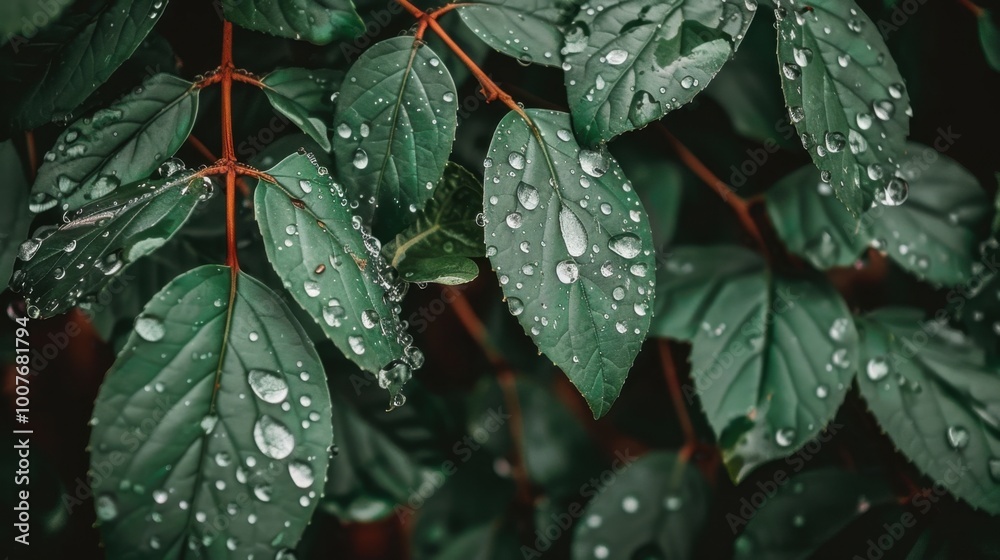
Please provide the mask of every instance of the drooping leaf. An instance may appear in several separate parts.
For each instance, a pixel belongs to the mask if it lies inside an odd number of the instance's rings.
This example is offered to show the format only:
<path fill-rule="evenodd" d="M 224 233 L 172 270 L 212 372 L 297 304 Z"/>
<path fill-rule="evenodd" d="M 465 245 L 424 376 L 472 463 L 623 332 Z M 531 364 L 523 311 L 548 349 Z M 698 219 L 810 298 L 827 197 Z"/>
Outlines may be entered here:
<path fill-rule="evenodd" d="M 691 357 L 693 388 L 719 441 L 724 460 L 732 478 L 737 482 L 761 464 L 793 453 L 822 431 L 843 400 L 857 360 L 857 337 L 848 308 L 834 288 L 820 276 L 794 277 L 777 276 L 766 268 L 760 258 L 746 250 L 729 247 L 682 247 L 674 249 L 657 289 L 663 293 L 678 289 L 666 305 L 658 305 L 657 316 L 680 314 L 688 317 L 687 322 L 668 322 L 665 330 L 687 337 L 696 323 Z M 733 262 L 732 267 L 714 267 L 712 263 Z"/>
<path fill-rule="evenodd" d="M 579 4 L 579 0 L 485 0 L 476 2 L 464 3 L 458 10 L 463 21 L 473 32 L 493 49 L 522 61 L 549 66 L 560 66 L 562 62 L 561 50 L 564 38 L 562 28 L 574 14 Z"/>
<path fill-rule="evenodd" d="M 334 124 L 336 134 L 333 139 L 338 176 L 344 183 L 350 199 L 360 205 L 356 212 L 379 238 L 389 238 L 414 220 L 415 214 L 433 194 L 433 189 L 442 175 L 450 153 L 457 124 L 457 103 L 454 83 L 437 55 L 428 47 L 410 37 L 397 37 L 380 42 L 364 52 L 349 70 L 338 98 Z"/>
<path fill-rule="evenodd" d="M 896 498 L 891 488 L 882 477 L 855 473 L 829 468 L 825 468 L 799 474 L 784 480 L 775 493 L 753 511 L 752 517 L 748 520 L 733 512 L 726 514 L 730 529 L 737 531 L 745 525 L 745 529 L 735 544 L 734 560 L 792 560 L 812 557 L 840 533 L 859 518 L 875 508 L 889 505 L 896 506 Z M 897 514 L 903 513 L 897 508 L 893 508 Z"/>
<path fill-rule="evenodd" d="M 833 194 L 833 188 L 829 183 L 821 181 L 820 172 L 815 166 L 807 165 L 787 175 L 767 191 L 765 199 L 768 213 L 780 238 L 791 252 L 805 257 L 818 269 L 852 265 L 872 240 L 868 228 L 862 227 L 866 220 L 859 222 Z M 879 206 L 880 211 L 890 210 L 885 207 Z"/>
<path fill-rule="evenodd" d="M 574 560 L 589 560 L 595 558 L 660 558 L 666 560 L 681 560 L 692 557 L 695 540 L 706 519 L 710 492 L 707 484 L 697 469 L 681 459 L 674 452 L 655 451 L 641 457 L 619 471 L 614 482 L 603 489 L 588 505 L 574 531 L 572 556 Z"/>
<path fill-rule="evenodd" d="M 650 331 L 650 335 L 692 342 L 702 328 L 704 315 L 722 293 L 733 289 L 740 293 L 754 293 L 759 285 L 756 279 L 765 273 L 765 263 L 756 254 L 736 246 L 699 247 L 678 247 L 665 257 L 665 265 L 656 281 L 656 304 Z"/>
<path fill-rule="evenodd" d="M 133 52 L 157 22 L 168 0 L 109 0 L 104 2 L 80 2 L 29 40 L 10 44 L 0 55 L 0 86 L 13 94 L 0 111 L 4 123 L 20 129 L 34 128 L 50 121 L 68 119 L 73 111 L 111 75 Z"/>
<path fill-rule="evenodd" d="M 149 302 L 136 321 L 133 335 L 108 374 L 95 405 L 91 446 L 91 468 L 95 474 L 95 507 L 109 557 L 125 559 L 178 558 L 192 554 L 201 558 L 230 558 L 234 555 L 272 558 L 298 541 L 321 497 L 332 439 L 331 404 L 322 365 L 300 325 L 274 293 L 244 272 L 233 276 L 229 267 L 208 264 L 178 277 Z"/>
<path fill-rule="evenodd" d="M 569 114 L 529 109 L 530 126 L 515 112 L 508 113 L 498 126 L 489 150 L 490 165 L 484 177 L 487 255 L 500 280 L 510 310 L 541 351 L 560 367 L 585 397 L 596 418 L 606 413 L 617 397 L 648 330 L 655 274 L 650 226 L 640 200 L 610 154 L 582 149 L 572 135 Z"/>
<path fill-rule="evenodd" d="M 195 123 L 198 107 L 199 88 L 194 84 L 168 74 L 158 74 L 112 105 L 73 123 L 61 134 L 52 150 L 45 155 L 32 191 L 32 211 L 41 212 L 62 203 L 63 210 L 74 210 L 117 189 L 121 185 L 146 179 L 164 162 L 174 155 L 188 137 Z"/>
<path fill-rule="evenodd" d="M 719 2 L 712 0 L 618 0 L 597 9 L 581 9 L 566 35 L 562 51 L 567 67 L 565 78 L 574 127 L 581 144 L 591 146 L 607 141 L 621 133 L 643 127 L 688 102 L 709 83 L 737 48 L 749 25 L 756 7 L 756 2 Z"/>
<path fill-rule="evenodd" d="M 338 40 L 351 39 L 362 34 L 365 29 L 364 24 L 354 7 L 352 0 L 222 0 L 222 6 L 226 19 L 242 27 L 282 37 L 308 41 L 318 45 L 323 45 Z"/>
<path fill-rule="evenodd" d="M 4 178 L 6 184 L 3 190 L 4 202 L 0 208 L 0 221 L 3 225 L 0 231 L 0 279 L 9 281 L 20 244 L 27 238 L 33 214 L 27 211 L 29 189 L 28 180 L 19 155 L 12 140 L 0 143 L 0 177 Z"/>
<path fill-rule="evenodd" d="M 779 0 L 778 5 L 778 64 L 788 111 L 805 148 L 818 168 L 830 174 L 830 182 L 838 199 L 856 216 L 866 211 L 874 200 L 893 205 L 901 203 L 905 188 L 895 177 L 899 158 L 903 155 L 911 111 L 909 97 L 898 69 L 875 23 L 851 0 Z"/>
<path fill-rule="evenodd" d="M 210 180 L 188 171 L 176 171 L 173 176 L 121 186 L 108 196 L 84 206 L 67 216 L 69 221 L 58 226 L 44 226 L 20 246 L 18 257 L 22 261 L 11 280 L 11 288 L 24 294 L 31 318 L 50 317 L 95 296 L 119 273 L 132 262 L 160 247 L 187 221 L 197 204 L 211 195 L 212 185 Z"/>
<path fill-rule="evenodd" d="M 274 108 L 287 117 L 329 153 L 331 146 L 326 123 L 333 121 L 333 104 L 332 97 L 339 87 L 343 76 L 340 72 L 326 69 L 309 70 L 301 68 L 285 68 L 270 73 L 261 80 L 264 85 L 264 91 Z"/>
<path fill-rule="evenodd" d="M 878 206 L 871 209 L 861 220 L 871 231 L 874 246 L 884 251 L 901 266 L 916 275 L 932 282 L 950 285 L 960 284 L 970 279 L 977 260 L 977 241 L 989 218 L 989 201 L 975 176 L 956 162 L 930 147 L 909 142 L 906 154 L 900 158 L 900 176 L 909 183 L 909 194 L 904 204 L 894 207 Z"/>
<path fill-rule="evenodd" d="M 38 30 L 55 21 L 73 1 L 71 0 L 58 0 L 50 2 L 40 2 L 36 0 L 9 0 L 0 4 L 0 38 L 5 44 L 17 37 L 27 38 L 33 36 Z"/>
<path fill-rule="evenodd" d="M 987 9 L 983 9 L 979 14 L 977 18 L 977 22 L 980 40 L 984 55 L 988 63 L 993 70 L 1000 72 L 1000 27 L 995 23 L 993 12 Z"/>
<path fill-rule="evenodd" d="M 452 285 L 472 281 L 478 274 L 478 266 L 471 258 L 485 256 L 485 249 L 482 239 L 482 228 L 476 224 L 476 214 L 481 210 L 482 188 L 478 180 L 470 173 L 459 165 L 449 162 L 432 198 L 417 216 L 416 221 L 385 247 L 384 253 L 392 266 L 398 270 L 404 280 L 411 282 L 430 282 Z"/>
<path fill-rule="evenodd" d="M 423 360 L 422 354 L 415 348 L 400 319 L 398 304 L 405 290 L 381 255 L 378 240 L 362 230 L 359 221 L 353 220 L 340 186 L 333 181 L 326 168 L 317 166 L 310 154 L 298 153 L 289 156 L 267 171 L 278 183 L 259 182 L 255 194 L 255 212 L 269 259 L 295 300 L 307 311 L 342 352 L 362 368 L 380 376 L 380 384 L 391 392 L 393 407 L 403 404 L 402 387 Z"/>
<path fill-rule="evenodd" d="M 795 171 L 772 188 L 767 195 L 768 210 L 777 231 L 790 250 L 807 257 L 816 267 L 847 266 L 869 245 L 885 252 L 901 266 L 919 277 L 941 284 L 954 285 L 970 280 L 977 261 L 977 238 L 988 217 L 989 207 L 985 193 L 974 176 L 954 161 L 929 147 L 909 142 L 907 153 L 900 158 L 899 176 L 909 183 L 909 194 L 905 203 L 898 206 L 877 205 L 862 215 L 859 222 L 831 196 L 832 187 L 821 180 L 820 172 L 811 166 Z"/>
<path fill-rule="evenodd" d="M 877 311 L 857 321 L 862 338 L 858 384 L 868 406 L 892 441 L 918 468 L 955 495 L 975 507 L 995 515 L 1000 512 L 1000 394 L 1000 377 L 995 367 L 988 366 L 983 351 L 967 340 L 964 335 L 936 321 L 925 321 L 921 311 L 907 308 L 890 308 Z"/>

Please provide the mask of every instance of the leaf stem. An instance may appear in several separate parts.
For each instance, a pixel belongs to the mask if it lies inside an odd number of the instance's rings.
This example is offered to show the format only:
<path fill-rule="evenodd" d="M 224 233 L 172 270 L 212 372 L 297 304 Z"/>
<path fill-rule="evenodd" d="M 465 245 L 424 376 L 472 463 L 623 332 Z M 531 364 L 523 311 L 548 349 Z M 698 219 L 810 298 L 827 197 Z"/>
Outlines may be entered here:
<path fill-rule="evenodd" d="M 983 8 L 969 0 L 957 0 L 959 4 L 963 5 L 967 9 L 976 17 L 978 18 L 983 16 L 985 11 Z"/>
<path fill-rule="evenodd" d="M 714 191 L 732 208 L 744 229 L 750 234 L 766 258 L 770 259 L 768 248 L 763 236 L 750 211 L 751 204 L 734 193 L 728 185 L 717 177 L 678 139 L 663 126 L 659 124 L 658 128 L 670 143 L 684 164 Z"/>
<path fill-rule="evenodd" d="M 29 180 L 34 183 L 38 168 L 38 159 L 36 145 L 32 129 L 25 131 L 25 139 L 28 161 Z"/>
<path fill-rule="evenodd" d="M 223 27 L 222 52 L 219 73 L 221 81 L 221 113 L 222 158 L 221 163 L 226 167 L 226 212 L 227 264 L 232 270 L 233 283 L 239 270 L 236 240 L 236 190 L 237 168 L 232 131 L 232 118 L 231 95 L 234 65 L 232 55 L 232 23 L 224 20 Z"/>
<path fill-rule="evenodd" d="M 505 405 L 510 415 L 510 431 L 512 442 L 510 454 L 513 474 L 516 484 L 516 494 L 520 503 L 524 505 L 531 505 L 533 501 L 530 483 L 524 460 L 523 419 L 516 387 L 516 379 L 513 370 L 492 343 L 485 327 L 462 292 L 455 290 L 452 305 L 456 315 L 469 334 L 477 343 L 497 373 L 498 381 L 504 396 Z"/>

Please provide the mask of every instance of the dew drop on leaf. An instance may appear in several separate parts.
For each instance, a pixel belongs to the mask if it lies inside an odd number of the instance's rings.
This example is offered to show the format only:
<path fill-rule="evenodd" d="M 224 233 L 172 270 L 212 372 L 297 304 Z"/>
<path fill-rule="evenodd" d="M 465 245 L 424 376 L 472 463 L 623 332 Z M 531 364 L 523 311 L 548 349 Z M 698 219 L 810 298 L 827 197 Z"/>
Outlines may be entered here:
<path fill-rule="evenodd" d="M 578 266 L 573 260 L 564 260 L 556 264 L 556 273 L 559 280 L 565 284 L 571 284 L 577 281 L 579 277 L 579 271 Z"/>
<path fill-rule="evenodd" d="M 134 326 L 136 333 L 144 340 L 151 342 L 155 342 L 161 340 L 165 334 L 165 328 L 162 320 L 156 317 L 145 315 L 140 315 L 135 318 Z"/>
<path fill-rule="evenodd" d="M 269 403 L 280 403 L 286 399 L 288 392 L 288 385 L 281 375 L 271 371 L 255 369 L 251 369 L 248 373 L 248 382 L 255 395 L 263 401 Z"/>
<path fill-rule="evenodd" d="M 609 240 L 608 245 L 609 249 L 616 254 L 624 258 L 629 259 L 635 258 L 641 251 L 641 241 L 635 234 L 629 233 L 624 233 L 613 237 Z"/>
<path fill-rule="evenodd" d="M 579 218 L 570 210 L 564 206 L 560 209 L 559 216 L 559 226 L 563 241 L 569 254 L 574 257 L 582 256 L 586 252 L 588 243 L 588 237 L 583 224 Z"/>
<path fill-rule="evenodd" d="M 264 455 L 273 459 L 284 459 L 294 450 L 295 442 L 294 437 L 287 427 L 278 420 L 268 415 L 263 415 L 255 424 L 253 430 L 254 441 L 259 449 Z"/>

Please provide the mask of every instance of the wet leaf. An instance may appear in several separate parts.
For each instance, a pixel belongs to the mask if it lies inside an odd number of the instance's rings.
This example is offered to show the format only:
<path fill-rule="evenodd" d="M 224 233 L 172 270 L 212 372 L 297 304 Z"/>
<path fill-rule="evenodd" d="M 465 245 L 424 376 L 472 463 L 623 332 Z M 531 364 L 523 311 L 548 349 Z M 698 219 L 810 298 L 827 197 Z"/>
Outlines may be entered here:
<path fill-rule="evenodd" d="M 559 66 L 562 61 L 561 50 L 563 43 L 563 27 L 575 13 L 580 0 L 485 0 L 477 2 L 464 3 L 458 10 L 463 21 L 480 39 L 499 52 L 523 61 L 548 66 Z"/>
<path fill-rule="evenodd" d="M 398 270 L 404 280 L 411 282 L 429 282 L 452 285 L 472 281 L 478 274 L 478 266 L 471 258 L 485 256 L 485 249 L 482 239 L 482 229 L 476 222 L 476 214 L 481 210 L 482 186 L 476 177 L 457 164 L 448 163 L 432 198 L 417 216 L 416 221 L 385 247 L 384 254 L 391 265 Z"/>
<path fill-rule="evenodd" d="M 318 45 L 324 45 L 336 40 L 350 39 L 361 35 L 365 29 L 363 21 L 357 13 L 352 0 L 222 0 L 222 6 L 226 19 L 242 27 L 282 37 L 308 41 Z"/>
<path fill-rule="evenodd" d="M 322 495 L 331 441 L 331 405 L 323 368 L 307 336 L 278 297 L 255 279 L 222 266 L 208 265 L 180 276 L 149 302 L 136 320 L 134 332 L 109 372 L 96 402 L 91 440 L 91 470 L 96 474 L 94 488 L 96 512 L 109 557 L 124 559 L 194 555 L 208 559 L 251 555 L 271 558 L 298 541 Z"/>
<path fill-rule="evenodd" d="M 21 262 L 11 281 L 11 288 L 24 294 L 30 317 L 49 317 L 63 312 L 80 302 L 85 302 L 94 297 L 131 263 L 157 249 L 173 236 L 187 220 L 199 202 L 211 195 L 211 182 L 188 171 L 177 171 L 173 176 L 121 186 L 104 198 L 86 205 L 66 216 L 68 221 L 58 226 L 44 226 L 35 231 L 33 237 L 20 246 L 18 255 Z"/>
<path fill-rule="evenodd" d="M 983 8 L 977 17 L 977 22 L 980 40 L 984 55 L 988 63 L 993 70 L 1000 72 L 1000 28 L 995 22 L 993 11 Z"/>
<path fill-rule="evenodd" d="M 857 363 L 857 336 L 846 303 L 825 279 L 818 276 L 796 277 L 778 276 L 766 268 L 762 260 L 745 249 L 722 247 L 677 247 L 672 254 L 657 290 L 671 299 L 657 307 L 658 316 L 681 314 L 687 322 L 668 322 L 666 331 L 689 337 L 694 324 L 699 326 L 693 335 L 691 361 L 694 384 L 686 394 L 695 394 L 719 440 L 723 458 L 732 479 L 738 482 L 763 463 L 792 454 L 822 431 L 842 402 Z M 732 267 L 706 267 L 706 263 L 733 263 Z"/>
<path fill-rule="evenodd" d="M 415 211 L 422 209 L 442 175 L 453 143 L 457 121 L 456 89 L 450 75 L 438 56 L 428 47 L 410 37 L 397 37 L 380 42 L 364 52 L 349 70 L 338 98 L 334 124 L 333 144 L 339 178 L 343 181 L 351 200 L 359 205 L 357 213 L 379 238 L 388 239 L 413 221 Z"/>
<path fill-rule="evenodd" d="M 168 0 L 109 0 L 104 2 L 81 2 L 74 5 L 54 22 L 44 28 L 29 40 L 11 46 L 0 55 L 0 84 L 10 95 L 0 113 L 3 121 L 18 129 L 34 128 L 50 121 L 69 119 L 72 112 L 92 93 L 131 55 L 157 22 Z"/>
<path fill-rule="evenodd" d="M 4 202 L 0 210 L 0 221 L 3 225 L 0 231 L 0 280 L 9 281 L 20 244 L 27 238 L 33 214 L 27 211 L 29 186 L 27 177 L 19 155 L 12 140 L 0 143 L 0 176 L 6 179 Z"/>
<path fill-rule="evenodd" d="M 256 188 L 254 207 L 269 259 L 294 299 L 308 312 L 344 355 L 367 371 L 379 374 L 382 387 L 389 390 L 395 405 L 403 404 L 402 387 L 423 360 L 422 354 L 415 348 L 399 317 L 399 307 L 405 288 L 382 257 L 378 240 L 361 229 L 360 221 L 353 220 L 342 191 L 324 167 L 318 167 L 312 154 L 291 154 L 266 172 L 276 180 L 277 184 L 261 181 Z"/>
<path fill-rule="evenodd" d="M 804 3 L 800 0 L 779 0 L 778 5 L 778 68 L 790 117 L 815 165 L 828 173 L 836 196 L 856 216 L 866 211 L 874 200 L 889 205 L 898 205 L 905 198 L 904 189 L 894 178 L 900 158 L 904 152 L 911 110 L 908 94 L 898 69 L 875 23 L 851 0 L 821 0 Z"/>
<path fill-rule="evenodd" d="M 677 0 L 669 2 L 654 0 L 620 0 L 603 6 L 602 10 L 586 9 L 580 11 L 566 33 L 563 50 L 566 86 L 575 130 L 581 143 L 591 147 L 625 132 L 643 127 L 688 102 L 707 85 L 736 50 L 756 10 L 756 2 L 719 2 L 711 0 Z"/>
<path fill-rule="evenodd" d="M 32 211 L 39 212 L 60 204 L 63 210 L 73 210 L 112 192 L 121 185 L 146 179 L 181 147 L 193 129 L 198 109 L 199 90 L 194 84 L 168 74 L 157 74 L 115 103 L 71 124 L 59 137 L 51 151 L 45 155 L 32 190 Z"/>
<path fill-rule="evenodd" d="M 636 193 L 610 153 L 582 149 L 572 135 L 569 114 L 531 109 L 527 113 L 536 128 L 532 128 L 515 112 L 508 113 L 496 129 L 489 153 L 490 164 L 484 177 L 487 255 L 498 276 L 510 310 L 541 351 L 560 367 L 584 396 L 596 418 L 606 413 L 617 397 L 648 330 L 653 297 L 655 267 L 649 221 Z"/>
<path fill-rule="evenodd" d="M 858 383 L 862 395 L 881 426 L 899 449 L 921 470 L 953 494 L 975 507 L 994 515 L 1000 512 L 1000 416 L 1000 380 L 995 367 L 988 367 L 984 352 L 958 332 L 937 321 L 925 321 L 922 311 L 908 308 L 886 308 L 857 319 L 862 338 Z"/>
<path fill-rule="evenodd" d="M 270 73 L 261 80 L 264 85 L 264 91 L 273 107 L 288 118 L 305 133 L 318 143 L 328 153 L 331 147 L 327 124 L 333 120 L 333 103 L 331 98 L 339 88 L 343 76 L 340 72 L 325 69 L 311 70 L 300 68 L 285 68 Z"/>
<path fill-rule="evenodd" d="M 572 550 L 573 560 L 590 560 L 594 558 L 658 558 L 666 560 L 681 560 L 692 557 L 696 538 L 706 521 L 710 492 L 708 485 L 696 468 L 681 460 L 675 452 L 655 451 L 641 457 L 628 465 L 619 465 L 614 483 L 604 487 L 588 505 L 574 531 Z"/>

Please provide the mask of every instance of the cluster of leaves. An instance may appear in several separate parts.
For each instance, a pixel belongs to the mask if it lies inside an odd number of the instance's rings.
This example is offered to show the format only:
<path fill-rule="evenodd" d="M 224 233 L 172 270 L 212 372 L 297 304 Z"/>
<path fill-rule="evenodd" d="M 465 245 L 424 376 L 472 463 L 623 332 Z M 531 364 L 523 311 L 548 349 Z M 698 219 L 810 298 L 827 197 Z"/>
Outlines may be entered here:
<path fill-rule="evenodd" d="M 260 78 L 241 71 L 238 79 L 261 88 L 273 110 L 302 130 L 292 144 L 276 142 L 246 170 L 253 210 L 240 220 L 246 257 L 239 268 L 199 245 L 221 238 L 215 167 L 189 169 L 174 158 L 203 116 L 199 104 L 220 75 L 213 73 L 188 81 L 169 72 L 156 73 L 109 104 L 100 90 L 148 39 L 167 2 L 107 0 L 73 3 L 30 39 L 5 51 L 2 74 L 14 96 L 0 114 L 9 133 L 56 122 L 61 127 L 30 186 L 12 140 L 2 144 L 0 167 L 11 180 L 0 267 L 34 319 L 51 317 L 78 306 L 94 310 L 95 323 L 121 350 L 94 405 L 91 464 L 116 466 L 94 482 L 96 511 L 110 558 L 280 556 L 297 544 L 317 507 L 347 520 L 370 521 L 394 512 L 428 486 L 440 504 L 504 470 L 476 455 L 439 489 L 444 453 L 415 454 L 406 448 L 484 423 L 509 389 L 481 382 L 463 416 L 437 432 L 420 422 L 373 420 L 371 403 L 349 402 L 345 379 L 376 380 L 396 414 L 446 406 L 413 383 L 408 406 L 404 387 L 425 361 L 400 311 L 410 283 L 464 284 L 478 277 L 476 258 L 488 257 L 510 313 L 539 351 L 567 375 L 597 419 L 611 410 L 647 337 L 690 342 L 694 391 L 735 483 L 768 462 L 791 456 L 823 432 L 854 385 L 898 449 L 953 495 L 990 514 L 1000 514 L 1000 386 L 995 335 L 1000 326 L 995 273 L 982 265 L 996 253 L 1000 226 L 984 237 L 991 206 L 977 179 L 955 161 L 907 139 L 912 112 L 907 87 L 875 23 L 852 0 L 780 0 L 774 7 L 779 80 L 790 121 L 814 164 L 792 172 L 765 192 L 765 207 L 784 248 L 778 257 L 733 245 L 670 245 L 678 201 L 659 197 L 653 217 L 609 146 L 615 138 L 657 122 L 697 97 L 733 57 L 758 14 L 756 0 L 625 0 L 598 5 L 567 1 L 488 0 L 454 5 L 465 34 L 512 58 L 563 71 L 568 112 L 508 106 L 483 157 L 482 181 L 452 158 L 460 110 L 455 57 L 421 36 L 433 32 L 456 51 L 434 15 L 424 15 L 417 32 L 377 42 L 344 68 L 280 68 Z M 683 454 L 656 451 L 628 463 L 618 482 L 589 502 L 573 534 L 573 558 L 686 557 L 707 514 L 708 484 Z M 535 512 L 540 522 L 577 500 L 587 480 L 565 475 L 601 468 L 579 425 L 543 387 L 519 380 L 513 389 L 523 406 L 524 465 L 549 500 Z M 856 316 L 823 271 L 853 265 L 870 249 L 935 287 L 967 286 L 958 304 L 926 322 L 920 309 L 895 306 Z M 420 557 L 473 558 L 489 543 L 495 558 L 526 554 L 504 510 L 515 490 L 505 479 L 475 512 L 424 508 L 415 545 Z M 367 30 L 350 0 L 222 0 L 225 20 L 247 29 L 320 45 L 353 39 Z M 867 476 L 821 471 L 802 476 L 801 487 L 820 493 L 828 483 L 858 491 L 815 498 L 843 510 L 841 527 L 868 510 L 857 502 L 892 505 L 893 498 Z M 738 541 L 738 557 L 782 548 L 762 526 L 794 514 L 803 497 L 779 495 Z M 143 280 L 108 307 L 103 296 L 127 268 Z M 996 64 L 996 33 L 988 14 L 980 15 L 983 48 Z M 793 544 L 812 551 L 837 532 L 836 524 Z M 518 438 L 490 438 L 490 456 L 504 457 Z M 555 432 L 566 449 L 545 450 Z M 487 94 L 497 85 L 477 74 Z M 326 340 L 338 350 L 320 359 Z"/>

